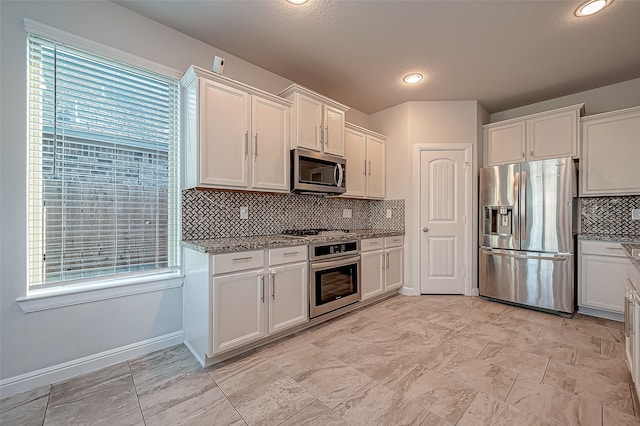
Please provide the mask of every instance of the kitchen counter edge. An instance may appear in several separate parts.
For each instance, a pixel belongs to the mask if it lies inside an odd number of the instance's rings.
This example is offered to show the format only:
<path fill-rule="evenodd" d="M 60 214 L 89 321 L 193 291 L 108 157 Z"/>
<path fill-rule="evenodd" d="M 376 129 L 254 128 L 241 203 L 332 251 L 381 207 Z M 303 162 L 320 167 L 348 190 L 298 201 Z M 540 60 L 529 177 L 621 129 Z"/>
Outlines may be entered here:
<path fill-rule="evenodd" d="M 581 234 L 577 236 L 579 240 L 592 241 L 603 241 L 621 243 L 625 243 L 640 244 L 640 236 L 625 236 L 621 235 L 601 234 Z"/>
<path fill-rule="evenodd" d="M 343 241 L 396 236 L 404 235 L 405 231 L 391 230 L 366 229 L 364 230 L 355 230 L 347 234 L 343 235 L 304 237 L 285 236 L 276 234 L 272 235 L 247 236 L 208 239 L 198 240 L 185 240 L 181 241 L 181 245 L 185 248 L 204 253 L 213 254 L 231 253 L 236 252 L 303 245 L 312 243 L 335 242 Z"/>

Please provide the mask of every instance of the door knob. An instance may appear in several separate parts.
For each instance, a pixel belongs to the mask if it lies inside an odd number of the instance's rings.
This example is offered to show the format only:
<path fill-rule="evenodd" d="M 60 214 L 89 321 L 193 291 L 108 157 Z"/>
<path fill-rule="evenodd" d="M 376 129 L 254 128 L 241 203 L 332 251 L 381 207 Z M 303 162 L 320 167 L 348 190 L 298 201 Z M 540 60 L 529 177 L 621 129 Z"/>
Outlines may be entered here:
<path fill-rule="evenodd" d="M 430 230 L 426 227 L 425 227 L 421 230 L 426 233 L 427 232 Z"/>

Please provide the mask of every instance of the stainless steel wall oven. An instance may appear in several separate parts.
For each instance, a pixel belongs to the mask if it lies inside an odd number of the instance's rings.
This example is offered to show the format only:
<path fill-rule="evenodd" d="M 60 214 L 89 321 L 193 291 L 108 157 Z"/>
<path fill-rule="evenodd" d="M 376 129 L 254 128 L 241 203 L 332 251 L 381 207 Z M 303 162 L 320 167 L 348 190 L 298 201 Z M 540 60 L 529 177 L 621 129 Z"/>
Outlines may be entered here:
<path fill-rule="evenodd" d="M 358 241 L 344 241 L 339 242 L 312 243 L 309 248 L 310 260 L 310 277 L 309 281 L 310 287 L 310 317 L 313 318 L 334 310 L 359 301 L 361 293 L 360 286 L 360 258 Z"/>

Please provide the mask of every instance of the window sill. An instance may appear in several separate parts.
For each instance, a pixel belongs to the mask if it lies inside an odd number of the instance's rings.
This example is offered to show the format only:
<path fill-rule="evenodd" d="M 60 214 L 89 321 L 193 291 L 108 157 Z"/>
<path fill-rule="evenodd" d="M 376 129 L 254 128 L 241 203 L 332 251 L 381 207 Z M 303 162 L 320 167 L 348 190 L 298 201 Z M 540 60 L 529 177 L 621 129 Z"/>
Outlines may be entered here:
<path fill-rule="evenodd" d="M 46 289 L 33 291 L 28 296 L 16 298 L 16 301 L 23 312 L 28 313 L 92 302 L 145 293 L 166 290 L 181 287 L 185 276 L 178 272 L 171 272 L 162 274 L 106 281 L 102 281 L 98 283 L 85 285 L 81 287 L 69 288 Z"/>

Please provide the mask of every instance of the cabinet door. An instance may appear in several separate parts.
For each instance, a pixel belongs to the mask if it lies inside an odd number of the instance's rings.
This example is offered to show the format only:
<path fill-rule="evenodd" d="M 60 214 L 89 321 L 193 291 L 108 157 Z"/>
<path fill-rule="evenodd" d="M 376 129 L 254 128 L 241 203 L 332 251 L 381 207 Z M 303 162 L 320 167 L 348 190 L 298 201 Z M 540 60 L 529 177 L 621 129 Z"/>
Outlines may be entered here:
<path fill-rule="evenodd" d="M 295 108 L 296 114 L 295 120 L 296 120 L 294 140 L 294 144 L 298 147 L 305 148 L 318 151 L 322 151 L 321 135 L 323 130 L 322 125 L 323 104 L 315 99 L 306 96 L 302 94 L 297 94 L 296 104 Z"/>
<path fill-rule="evenodd" d="M 289 191 L 289 143 L 288 139 L 289 129 L 289 108 L 283 105 L 254 95 L 252 101 L 252 167 L 252 188 L 279 191 Z"/>
<path fill-rule="evenodd" d="M 486 133 L 487 166 L 515 163 L 525 161 L 525 121 L 519 121 L 519 122 L 487 128 Z"/>
<path fill-rule="evenodd" d="M 402 287 L 403 283 L 403 247 L 397 247 L 385 250 L 385 282 L 386 284 L 385 291 L 390 291 Z"/>
<path fill-rule="evenodd" d="M 626 274 L 626 267 L 627 261 L 625 257 L 598 256 L 596 255 L 580 254 L 580 298 L 579 305 L 596 309 L 601 309 L 621 314 L 624 314 L 624 305 Z"/>
<path fill-rule="evenodd" d="M 269 279 L 269 333 L 277 332 L 308 321 L 308 273 L 307 262 L 271 268 L 268 275 Z"/>
<path fill-rule="evenodd" d="M 631 111 L 614 114 L 608 114 L 604 117 L 584 120 L 582 126 L 581 178 L 580 195 L 588 196 L 607 195 L 627 195 L 640 194 L 640 168 L 637 163 L 640 158 L 640 143 L 638 137 L 640 133 L 640 108 L 635 108 Z"/>
<path fill-rule="evenodd" d="M 329 106 L 324 106 L 324 124 L 325 128 L 324 137 L 324 152 L 339 156 L 344 156 L 344 144 L 345 116 L 343 111 Z"/>
<path fill-rule="evenodd" d="M 345 158 L 347 162 L 346 173 L 346 189 L 345 196 L 356 197 L 364 197 L 366 194 L 365 190 L 366 174 L 365 170 L 366 164 L 366 135 L 360 132 L 350 129 L 345 129 Z"/>
<path fill-rule="evenodd" d="M 368 198 L 378 198 L 383 199 L 385 196 L 385 144 L 384 140 L 371 136 L 367 136 L 367 188 L 366 192 Z"/>
<path fill-rule="evenodd" d="M 198 186 L 246 188 L 249 184 L 248 171 L 248 155 L 249 121 L 251 104 L 250 95 L 242 91 L 211 81 L 200 79 L 199 119 L 200 131 L 199 143 L 200 169 Z"/>
<path fill-rule="evenodd" d="M 384 292 L 384 255 L 382 250 L 377 250 L 375 251 L 365 252 L 361 253 L 361 300 L 365 300 L 381 294 Z"/>
<path fill-rule="evenodd" d="M 633 290 L 631 283 L 627 282 L 625 288 L 624 310 L 625 334 L 625 354 L 628 366 L 633 378 L 634 369 L 637 368 L 634 361 L 634 346 L 635 330 L 633 330 L 635 310 L 635 306 L 632 294 Z"/>
<path fill-rule="evenodd" d="M 529 119 L 526 121 L 527 161 L 567 157 L 577 157 L 578 125 L 579 111 L 573 111 L 567 111 Z"/>
<path fill-rule="evenodd" d="M 224 351 L 229 350 L 259 339 L 266 335 L 266 329 L 264 325 L 264 319 L 266 290 L 262 270 L 258 271 L 245 272 L 213 278 L 212 283 L 213 289 L 212 293 L 213 301 L 213 344 L 212 353 L 216 354 Z"/>

